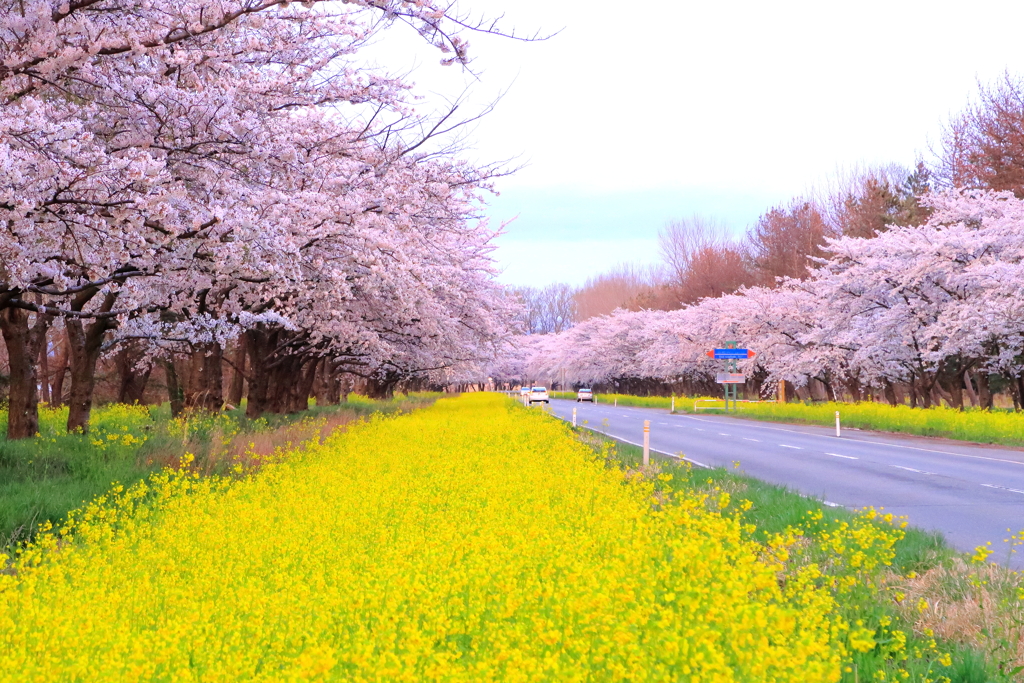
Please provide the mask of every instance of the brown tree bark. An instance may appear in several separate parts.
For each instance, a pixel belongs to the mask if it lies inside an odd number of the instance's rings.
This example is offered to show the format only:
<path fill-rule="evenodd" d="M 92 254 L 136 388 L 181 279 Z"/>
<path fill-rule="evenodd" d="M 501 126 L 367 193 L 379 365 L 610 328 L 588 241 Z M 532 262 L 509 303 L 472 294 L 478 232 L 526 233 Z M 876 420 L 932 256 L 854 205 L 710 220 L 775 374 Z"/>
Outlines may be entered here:
<path fill-rule="evenodd" d="M 990 388 L 988 374 L 983 371 L 976 374 L 975 379 L 978 386 L 979 403 L 982 408 L 989 411 L 993 406 L 994 398 Z"/>
<path fill-rule="evenodd" d="M 245 368 L 247 356 L 247 337 L 243 334 L 237 339 L 235 353 L 232 359 L 232 370 L 231 379 L 226 400 L 230 404 L 237 407 L 241 405 L 242 398 L 244 394 L 245 376 Z"/>
<path fill-rule="evenodd" d="M 969 371 L 964 371 L 962 377 L 962 381 L 972 407 L 977 407 L 979 404 L 979 398 L 976 392 L 975 392 Z"/>
<path fill-rule="evenodd" d="M 184 412 L 184 395 L 173 359 L 167 359 L 162 361 L 162 365 L 164 369 L 172 417 L 178 417 Z"/>
<path fill-rule="evenodd" d="M 33 324 L 29 325 L 31 313 L 23 309 L 8 307 L 0 311 L 0 329 L 6 345 L 10 370 L 10 380 L 8 404 L 8 421 L 7 440 L 13 440 L 33 437 L 39 430 L 38 402 L 38 376 L 36 363 L 51 317 L 36 315 Z"/>
<path fill-rule="evenodd" d="M 246 342 L 249 359 L 249 383 L 247 398 L 246 416 L 252 419 L 258 418 L 262 413 L 267 412 L 267 404 L 270 378 L 267 366 L 267 355 L 276 343 L 276 334 L 258 327 L 245 332 Z"/>
<path fill-rule="evenodd" d="M 68 317 L 65 323 L 68 338 L 71 379 L 69 398 L 69 415 L 67 425 L 68 432 L 87 433 L 95 385 L 96 366 L 102 349 L 102 343 L 107 331 L 115 328 L 117 323 L 115 318 L 94 318 L 87 326 L 82 318 Z M 82 311 L 87 303 L 100 291 L 96 289 L 91 289 L 77 295 L 70 306 L 73 311 Z M 116 292 L 107 292 L 98 311 L 100 314 L 110 312 L 118 296 Z"/>
<path fill-rule="evenodd" d="M 137 368 L 142 355 L 130 346 L 126 346 L 118 352 L 115 361 L 115 366 L 119 375 L 118 394 L 117 402 L 130 404 L 142 402 L 146 387 L 153 365 L 147 365 L 142 371 Z"/>
<path fill-rule="evenodd" d="M 896 393 L 895 388 L 891 382 L 887 380 L 884 380 L 883 389 L 883 394 L 888 404 L 894 406 L 899 403 Z"/>
<path fill-rule="evenodd" d="M 50 376 L 48 359 L 49 355 L 49 351 L 47 338 L 45 331 L 39 345 L 39 384 L 41 395 L 41 400 L 48 405 L 52 404 L 50 392 Z"/>
<path fill-rule="evenodd" d="M 63 385 L 67 374 L 69 358 L 69 343 L 68 343 L 66 332 L 61 336 L 59 355 L 56 356 L 56 363 L 51 385 L 50 390 L 51 401 L 53 405 L 62 405 L 64 401 L 64 392 Z"/>
<path fill-rule="evenodd" d="M 223 406 L 223 384 L 222 363 L 223 351 L 220 345 L 214 341 L 197 347 L 191 356 L 190 363 L 189 377 L 185 390 L 185 408 L 215 412 Z"/>

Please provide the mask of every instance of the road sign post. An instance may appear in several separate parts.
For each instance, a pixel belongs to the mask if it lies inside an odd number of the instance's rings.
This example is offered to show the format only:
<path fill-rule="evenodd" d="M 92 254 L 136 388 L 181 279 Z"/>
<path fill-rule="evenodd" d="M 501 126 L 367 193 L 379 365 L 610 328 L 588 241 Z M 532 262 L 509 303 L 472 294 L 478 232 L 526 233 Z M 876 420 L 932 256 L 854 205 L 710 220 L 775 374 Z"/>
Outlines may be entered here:
<path fill-rule="evenodd" d="M 739 372 L 738 361 L 754 357 L 755 353 L 748 349 L 738 347 L 738 341 L 725 341 L 721 348 L 716 348 L 707 352 L 708 357 L 718 360 L 723 360 L 726 372 L 717 374 L 717 382 L 723 385 L 726 412 L 730 410 L 730 399 L 732 402 L 732 410 L 736 411 L 738 407 L 738 385 L 746 382 L 743 374 Z"/>
<path fill-rule="evenodd" d="M 644 424 L 643 453 L 643 464 L 646 468 L 649 464 L 650 431 L 650 421 L 645 419 Z"/>

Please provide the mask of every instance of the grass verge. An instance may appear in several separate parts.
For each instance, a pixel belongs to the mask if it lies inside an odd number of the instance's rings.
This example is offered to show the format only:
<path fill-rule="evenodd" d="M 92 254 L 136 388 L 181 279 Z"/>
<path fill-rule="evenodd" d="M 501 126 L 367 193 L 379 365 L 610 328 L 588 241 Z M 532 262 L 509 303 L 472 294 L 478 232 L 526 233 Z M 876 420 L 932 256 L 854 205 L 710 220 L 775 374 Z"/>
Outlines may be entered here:
<path fill-rule="evenodd" d="M 822 581 L 843 594 L 838 609 L 847 623 L 864 627 L 875 634 L 875 646 L 856 653 L 843 669 L 843 683 L 879 680 L 948 681 L 952 683 L 978 683 L 1020 680 L 1024 665 L 1024 577 L 997 564 L 985 563 L 989 552 L 980 548 L 973 556 L 956 553 L 939 534 L 896 523 L 901 533 L 893 546 L 890 560 L 875 566 L 837 560 L 851 548 L 836 546 L 836 540 L 867 524 L 888 527 L 891 523 L 881 511 L 854 511 L 826 506 L 820 501 L 724 468 L 700 469 L 685 463 L 657 459 L 647 476 L 671 474 L 662 485 L 666 491 L 705 496 L 711 505 L 740 518 L 750 539 L 769 547 L 781 538 L 797 538 L 791 563 L 802 567 L 815 562 L 823 571 Z M 608 465 L 628 471 L 641 470 L 642 449 L 588 430 L 578 430 L 579 439 L 605 455 Z M 1013 538 L 1013 548 L 1024 544 L 1024 532 Z"/>

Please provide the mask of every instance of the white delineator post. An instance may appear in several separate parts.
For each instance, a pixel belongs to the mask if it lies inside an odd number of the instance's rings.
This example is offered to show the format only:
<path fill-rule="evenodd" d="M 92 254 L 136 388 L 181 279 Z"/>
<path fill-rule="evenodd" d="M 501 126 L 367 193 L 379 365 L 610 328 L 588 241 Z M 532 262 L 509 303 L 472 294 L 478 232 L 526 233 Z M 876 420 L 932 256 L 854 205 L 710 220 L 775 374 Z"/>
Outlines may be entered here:
<path fill-rule="evenodd" d="M 675 413 L 675 399 L 674 394 L 671 399 L 671 406 L 670 413 Z"/>
<path fill-rule="evenodd" d="M 836 410 L 835 414 L 836 434 L 837 437 L 841 437 L 840 428 L 840 412 Z"/>
<path fill-rule="evenodd" d="M 575 428 L 577 425 L 577 408 L 574 407 L 572 413 L 572 426 Z"/>
<path fill-rule="evenodd" d="M 650 428 L 650 421 L 645 419 L 644 424 L 643 453 L 643 464 L 646 468 L 649 464 Z"/>
<path fill-rule="evenodd" d="M 617 407 L 617 398 L 618 397 L 614 398 L 614 406 Z"/>

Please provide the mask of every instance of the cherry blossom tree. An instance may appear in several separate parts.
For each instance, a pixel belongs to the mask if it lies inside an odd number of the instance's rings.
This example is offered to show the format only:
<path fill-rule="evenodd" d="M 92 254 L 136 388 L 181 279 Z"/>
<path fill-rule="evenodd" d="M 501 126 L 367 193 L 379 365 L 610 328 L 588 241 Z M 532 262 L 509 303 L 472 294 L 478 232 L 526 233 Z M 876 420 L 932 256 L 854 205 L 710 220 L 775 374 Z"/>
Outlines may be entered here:
<path fill-rule="evenodd" d="M 34 434 L 36 346 L 53 320 L 63 321 L 70 342 L 71 386 L 69 429 L 87 430 L 97 359 L 112 339 L 151 340 L 155 350 L 182 343 L 212 361 L 205 373 L 220 376 L 219 351 L 230 337 L 271 327 L 289 340 L 272 354 L 277 360 L 286 348 L 310 358 L 341 356 L 375 372 L 389 362 L 400 376 L 475 357 L 504 334 L 498 319 L 505 313 L 487 255 L 492 234 L 476 227 L 477 194 L 494 170 L 470 168 L 428 142 L 452 129 L 449 116 L 429 124 L 427 135 L 411 135 L 427 123 L 411 113 L 403 83 L 357 67 L 353 56 L 374 33 L 398 20 L 412 25 L 451 62 L 468 62 L 467 43 L 457 32 L 470 25 L 448 5 L 392 0 L 357 2 L 240 0 L 152 2 L 10 0 L 0 3 L 0 187 L 0 316 L 12 363 L 11 439 Z M 425 339 L 446 353 L 427 359 Z M 451 322 L 462 334 L 441 334 L 438 329 Z"/>

